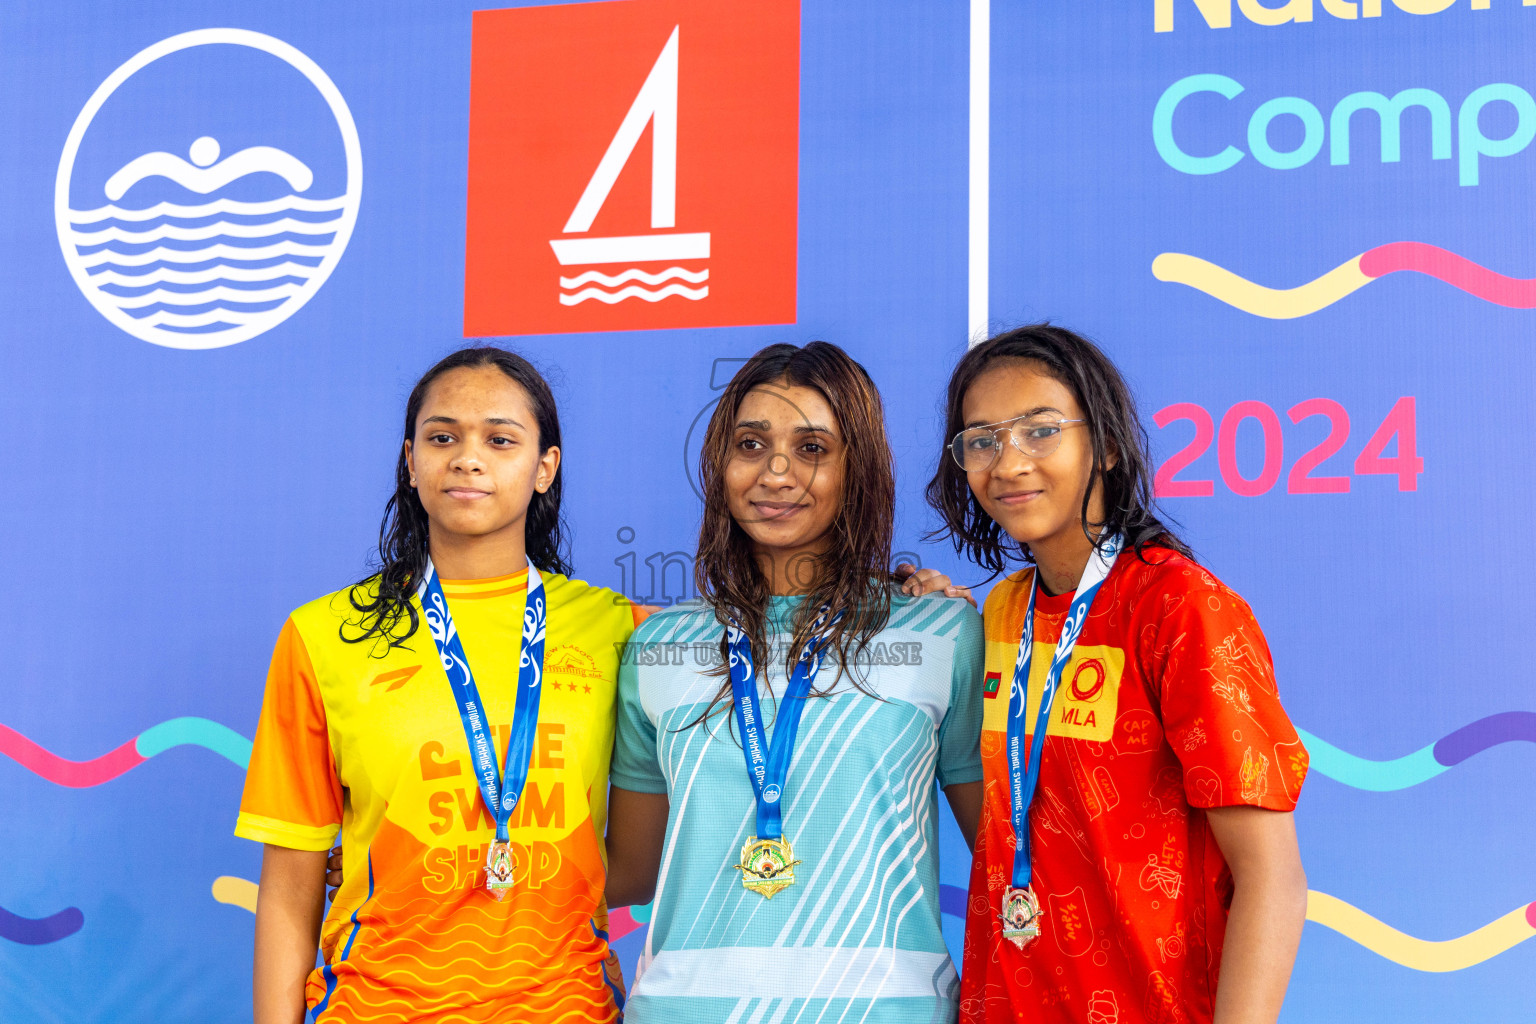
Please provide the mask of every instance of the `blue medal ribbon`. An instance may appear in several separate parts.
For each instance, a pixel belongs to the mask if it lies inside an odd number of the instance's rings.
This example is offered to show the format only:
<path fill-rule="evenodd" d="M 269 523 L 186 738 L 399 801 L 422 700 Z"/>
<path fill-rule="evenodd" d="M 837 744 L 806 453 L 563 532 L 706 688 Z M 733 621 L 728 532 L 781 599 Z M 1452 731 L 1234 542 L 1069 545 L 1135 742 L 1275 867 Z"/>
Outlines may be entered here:
<path fill-rule="evenodd" d="M 778 840 L 782 837 L 782 797 L 806 697 L 812 688 L 823 659 L 821 630 L 829 611 L 824 605 L 812 629 L 812 635 L 794 666 L 783 698 L 780 702 L 771 744 L 766 734 L 757 695 L 756 676 L 750 643 L 745 633 L 733 621 L 727 627 L 729 668 L 736 718 L 743 740 L 742 745 L 749 778 L 755 792 L 757 815 L 756 838 Z"/>
<path fill-rule="evenodd" d="M 416 594 L 458 706 L 482 798 L 495 821 L 497 843 L 509 840 L 509 820 L 525 788 L 532 757 L 541 692 L 546 624 L 545 596 L 541 576 L 530 561 L 527 571 L 528 581 L 513 720 L 504 761 L 504 780 L 498 768 L 489 722 L 449 607 L 430 558 Z"/>
<path fill-rule="evenodd" d="M 1022 755 L 1029 678 L 1033 651 L 1033 629 L 1039 569 L 1035 569 L 1013 676 L 1006 733 L 1012 824 L 1016 840 L 1012 887 L 1027 890 L 1033 877 L 1030 850 L 1029 811 L 1039 779 L 1045 739 L 1053 703 L 1065 667 L 1081 634 L 1094 599 L 1123 546 L 1123 538 L 1114 535 L 1096 547 L 1075 592 L 1044 683 L 1026 767 Z"/>

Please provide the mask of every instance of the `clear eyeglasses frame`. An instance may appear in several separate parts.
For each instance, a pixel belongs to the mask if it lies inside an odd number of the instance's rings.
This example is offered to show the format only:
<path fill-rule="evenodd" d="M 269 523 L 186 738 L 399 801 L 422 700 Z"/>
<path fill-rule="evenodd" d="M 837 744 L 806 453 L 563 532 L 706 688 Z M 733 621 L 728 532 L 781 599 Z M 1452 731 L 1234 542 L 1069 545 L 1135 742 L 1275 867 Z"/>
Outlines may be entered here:
<path fill-rule="evenodd" d="M 1068 426 L 1086 423 L 1086 419 L 1064 419 L 1034 415 L 961 430 L 950 442 L 949 451 L 957 465 L 966 472 L 980 472 L 993 467 L 1002 451 L 1003 434 L 1007 435 L 1014 448 L 1031 459 L 1043 459 L 1056 451 L 1060 444 L 1062 431 Z"/>

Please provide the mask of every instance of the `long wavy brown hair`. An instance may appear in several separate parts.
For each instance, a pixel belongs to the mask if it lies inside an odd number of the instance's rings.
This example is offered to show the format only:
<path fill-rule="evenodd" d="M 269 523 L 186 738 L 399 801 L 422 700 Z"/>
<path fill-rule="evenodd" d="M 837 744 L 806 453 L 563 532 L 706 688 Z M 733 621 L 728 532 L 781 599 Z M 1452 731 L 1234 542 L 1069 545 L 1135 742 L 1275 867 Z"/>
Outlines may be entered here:
<path fill-rule="evenodd" d="M 728 384 L 708 424 L 700 457 L 699 478 L 704 504 L 695 568 L 696 586 L 723 625 L 732 618 L 749 637 L 755 665 L 764 665 L 768 656 L 766 626 L 771 585 L 758 564 L 750 537 L 729 511 L 724 472 L 732 456 L 737 415 L 749 391 L 773 383 L 817 390 L 835 414 L 844 443 L 844 482 L 839 511 L 830 528 L 833 544 L 814 562 L 809 592 L 797 610 L 784 668 L 787 676 L 811 637 L 811 629 L 823 604 L 838 618 L 825 631 L 824 649 L 835 656 L 839 670 L 829 686 L 817 688 L 813 695 L 824 696 L 846 671 L 857 688 L 867 693 L 859 666 L 867 645 L 887 624 L 894 578 L 888 566 L 893 535 L 895 476 L 879 392 L 865 369 L 836 345 L 816 340 L 802 347 L 783 343 L 769 346 L 753 355 Z M 728 678 L 698 721 L 709 718 L 718 705 L 730 706 L 731 690 Z M 719 674 L 729 674 L 726 641 L 722 636 Z"/>

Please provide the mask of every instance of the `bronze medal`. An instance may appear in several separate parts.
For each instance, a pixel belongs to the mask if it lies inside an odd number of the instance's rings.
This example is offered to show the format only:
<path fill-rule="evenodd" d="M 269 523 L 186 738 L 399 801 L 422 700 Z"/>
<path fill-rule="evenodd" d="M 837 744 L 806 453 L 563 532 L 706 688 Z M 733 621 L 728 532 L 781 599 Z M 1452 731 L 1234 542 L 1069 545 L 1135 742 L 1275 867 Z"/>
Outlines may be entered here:
<path fill-rule="evenodd" d="M 516 862 L 515 856 L 510 842 L 497 841 L 491 843 L 487 852 L 486 867 L 486 888 L 490 895 L 498 901 L 502 900 L 513 887 Z"/>
<path fill-rule="evenodd" d="M 1039 937 L 1041 930 L 1041 907 L 1031 887 L 1020 888 L 1012 887 L 1004 891 L 1001 903 L 1002 936 L 1021 950 Z"/>

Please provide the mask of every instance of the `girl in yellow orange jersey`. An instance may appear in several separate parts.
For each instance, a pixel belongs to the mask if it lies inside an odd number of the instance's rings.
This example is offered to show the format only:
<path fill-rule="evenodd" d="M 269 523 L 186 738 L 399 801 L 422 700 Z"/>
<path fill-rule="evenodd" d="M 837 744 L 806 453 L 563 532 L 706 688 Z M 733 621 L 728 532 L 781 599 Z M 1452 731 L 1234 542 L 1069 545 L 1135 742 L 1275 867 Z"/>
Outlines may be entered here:
<path fill-rule="evenodd" d="M 452 354 L 428 371 L 409 395 L 395 493 L 386 507 L 377 575 L 295 610 L 281 631 L 272 663 L 235 834 L 266 844 L 257 906 L 254 999 L 255 1024 L 294 1024 L 309 1010 L 316 1021 L 605 1022 L 617 1019 L 623 994 L 606 970 L 603 845 L 619 651 L 643 613 L 622 595 L 567 578 L 560 533 L 560 437 L 555 405 L 546 383 L 526 360 L 497 348 L 474 348 Z M 505 779 L 509 731 L 526 737 L 527 780 L 506 819 L 512 885 L 500 900 L 486 888 L 486 857 L 497 828 L 476 773 L 489 746 Z M 417 592 L 434 572 L 479 694 L 472 710 L 479 733 L 470 733 L 448 650 Z M 543 658 L 531 734 L 518 728 L 519 651 L 537 649 L 522 630 L 530 585 L 543 595 Z M 345 882 L 324 913 L 325 858 L 339 827 L 345 841 Z M 467 735 L 490 736 L 475 758 Z"/>

